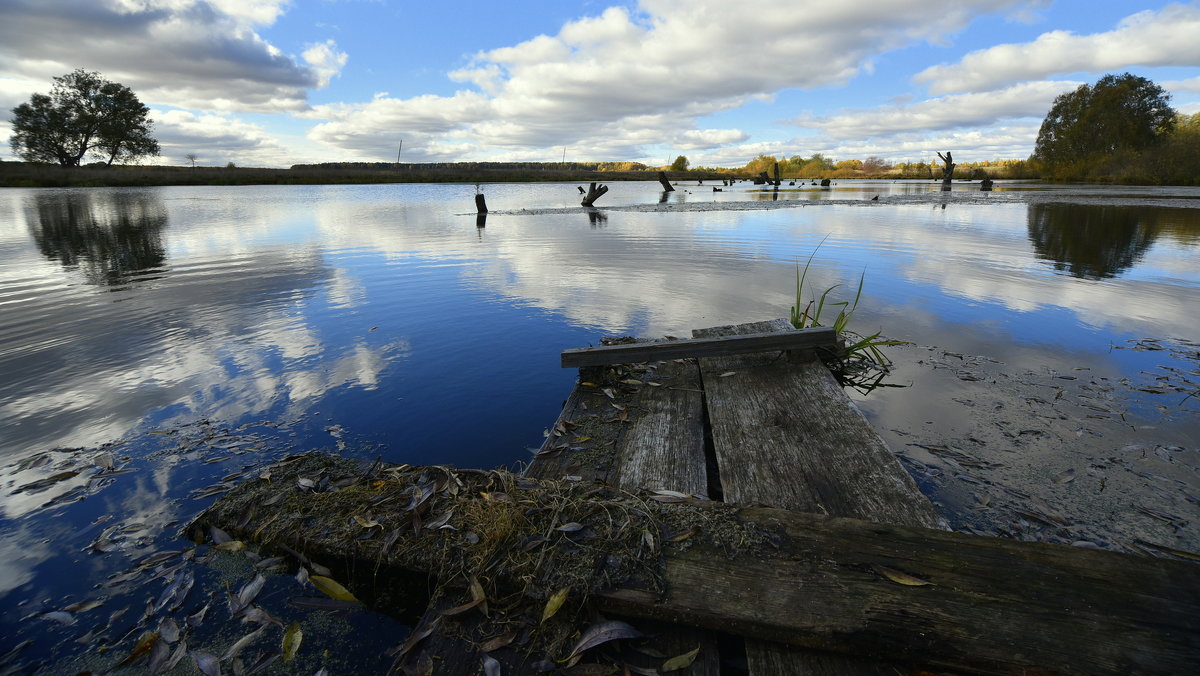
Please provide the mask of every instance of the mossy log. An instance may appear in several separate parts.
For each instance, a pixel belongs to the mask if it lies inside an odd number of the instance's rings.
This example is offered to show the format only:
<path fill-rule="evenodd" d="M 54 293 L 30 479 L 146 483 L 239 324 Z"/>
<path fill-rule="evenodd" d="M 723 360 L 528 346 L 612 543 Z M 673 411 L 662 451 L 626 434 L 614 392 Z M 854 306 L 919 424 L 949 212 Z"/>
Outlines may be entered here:
<path fill-rule="evenodd" d="M 602 609 L 839 653 L 960 672 L 1187 673 L 1200 661 L 1200 569 L 1193 564 L 1041 543 L 1029 543 L 758 507 L 735 506 L 662 493 L 641 495 L 580 482 L 533 481 L 503 472 L 405 466 L 365 470 L 350 461 L 303 455 L 269 471 L 269 479 L 250 480 L 215 503 L 199 520 L 265 544 L 285 545 L 310 557 L 369 567 L 420 571 L 450 585 L 485 580 L 488 600 L 525 596 L 539 609 L 553 590 L 569 586 L 577 598 L 589 597 Z M 566 631 L 550 649 L 560 651 Z"/>

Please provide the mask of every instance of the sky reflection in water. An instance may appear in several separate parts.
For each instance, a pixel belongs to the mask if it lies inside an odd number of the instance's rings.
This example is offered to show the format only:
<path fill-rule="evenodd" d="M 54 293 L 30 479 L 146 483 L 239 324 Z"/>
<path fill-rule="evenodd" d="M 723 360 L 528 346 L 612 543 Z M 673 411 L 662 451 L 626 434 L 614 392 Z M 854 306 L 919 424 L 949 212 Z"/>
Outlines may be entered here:
<path fill-rule="evenodd" d="M 909 445 L 973 435 L 961 400 L 981 401 L 1004 388 L 946 374 L 944 353 L 987 356 L 1002 373 L 1062 374 L 1085 368 L 1096 377 L 1137 381 L 1169 360 L 1166 351 L 1113 350 L 1136 338 L 1188 340 L 1200 335 L 1199 210 L 1104 204 L 1039 203 L 814 205 L 766 211 L 636 212 L 522 214 L 517 210 L 576 205 L 575 184 L 485 186 L 492 215 L 477 229 L 470 186 L 435 185 L 43 190 L 6 189 L 0 197 L 0 456 L 9 469 L 1 487 L 0 588 L 4 628 L 75 595 L 165 542 L 207 501 L 185 497 L 221 477 L 293 450 L 332 449 L 399 462 L 491 467 L 521 462 L 556 415 L 575 374 L 558 368 L 558 351 L 593 343 L 602 335 L 687 335 L 693 328 L 787 316 L 798 266 L 815 253 L 808 281 L 818 290 L 840 283 L 847 298 L 865 270 L 865 294 L 853 326 L 917 344 L 893 352 L 902 389 L 881 390 L 859 401 L 871 419 L 917 475 L 934 465 Z M 1198 418 L 1183 405 L 1162 413 L 1162 400 L 1129 386 L 1122 402 L 1157 444 L 1197 449 Z M 842 183 L 834 191 L 784 190 L 784 201 L 929 192 L 930 183 Z M 136 473 L 96 478 L 92 451 L 55 451 L 45 465 L 16 471 L 13 465 L 55 448 L 95 447 L 124 440 L 112 448 Z M 107 516 L 114 523 L 149 522 L 155 525 L 111 554 L 81 553 Z M 666 198 L 668 204 L 770 198 L 767 193 L 689 184 Z M 603 206 L 659 202 L 657 183 L 613 184 Z M 55 467 L 91 468 L 42 492 L 16 491 Z M 937 488 L 935 474 L 917 479 L 947 510 L 968 497 Z M 1010 481 L 1041 481 L 1015 469 Z M 1195 491 L 1194 473 L 1179 481 Z M 1149 197 L 1180 192 L 1138 190 Z"/>

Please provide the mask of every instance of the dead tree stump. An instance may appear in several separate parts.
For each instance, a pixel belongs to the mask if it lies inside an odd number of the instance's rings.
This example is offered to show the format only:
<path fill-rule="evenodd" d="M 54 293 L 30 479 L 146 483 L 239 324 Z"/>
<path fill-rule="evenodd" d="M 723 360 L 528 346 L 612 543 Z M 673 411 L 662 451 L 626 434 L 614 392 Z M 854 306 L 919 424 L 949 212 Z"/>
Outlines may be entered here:
<path fill-rule="evenodd" d="M 593 203 L 607 192 L 609 188 L 603 185 L 599 185 L 595 182 L 591 182 L 589 189 L 581 201 L 581 205 L 585 207 L 589 207 L 593 206 Z"/>
<path fill-rule="evenodd" d="M 939 157 L 944 163 L 942 185 L 942 190 L 946 191 L 950 190 L 950 186 L 952 181 L 954 169 L 956 165 L 953 161 L 951 151 L 947 151 L 944 156 L 941 152 L 937 153 Z"/>
<path fill-rule="evenodd" d="M 665 171 L 660 171 L 658 175 L 659 180 L 665 192 L 670 192 L 675 190 L 667 178 Z"/>
<path fill-rule="evenodd" d="M 477 213 L 486 214 L 488 211 L 485 200 L 485 196 L 481 193 L 477 193 L 475 196 L 475 201 L 477 209 Z"/>

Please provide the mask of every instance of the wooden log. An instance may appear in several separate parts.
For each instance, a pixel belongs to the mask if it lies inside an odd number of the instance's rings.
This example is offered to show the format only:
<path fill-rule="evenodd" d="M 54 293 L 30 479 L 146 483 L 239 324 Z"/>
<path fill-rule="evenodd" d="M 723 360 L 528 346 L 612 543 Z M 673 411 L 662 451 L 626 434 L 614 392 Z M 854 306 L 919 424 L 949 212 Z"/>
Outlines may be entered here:
<path fill-rule="evenodd" d="M 1044 543 L 1033 543 L 801 513 L 766 507 L 739 507 L 705 500 L 664 506 L 702 527 L 684 546 L 665 543 L 661 552 L 665 591 L 659 596 L 637 580 L 592 595 L 605 611 L 718 629 L 724 632 L 864 658 L 894 661 L 920 668 L 972 673 L 1047 671 L 1077 673 L 1190 673 L 1200 660 L 1200 569 L 1195 564 Z M 258 515 L 240 527 L 248 508 L 240 489 L 220 498 L 201 520 L 251 539 L 273 521 L 274 540 L 318 560 L 349 562 L 367 571 L 381 565 L 437 575 L 430 558 L 420 553 L 402 559 L 400 544 L 382 554 L 378 538 L 363 540 L 341 529 L 316 526 L 350 522 L 366 506 L 352 500 L 303 491 L 283 509 L 249 510 Z M 730 552 L 706 538 L 706 522 L 761 535 L 758 542 Z M 377 502 L 371 511 L 387 531 L 403 521 L 404 500 Z M 300 468 L 274 470 L 269 489 L 296 493 Z M 471 490 L 455 499 L 472 502 L 470 509 L 512 512 L 509 503 L 486 500 Z M 459 539 L 453 531 L 413 532 L 413 528 L 398 528 L 399 537 Z M 536 500 L 538 485 L 523 485 L 513 500 Z M 509 580 L 510 587 L 537 590 L 537 581 Z M 446 468 L 429 468 L 442 476 Z"/>
<path fill-rule="evenodd" d="M 733 633 L 850 655 L 969 673 L 1190 673 L 1200 661 L 1200 569 L 1193 564 L 1043 543 L 1031 543 L 755 507 L 741 510 L 738 518 L 770 529 L 781 537 L 778 555 L 729 558 L 700 547 L 667 553 L 667 596 L 658 603 L 630 588 L 606 595 L 609 609 L 714 627 Z"/>
<path fill-rule="evenodd" d="M 837 334 L 831 327 L 818 327 L 806 329 L 793 329 L 735 336 L 717 336 L 678 340 L 568 349 L 561 353 L 561 366 L 566 368 L 655 361 L 682 358 L 741 354 L 759 352 L 820 349 L 834 351 L 839 349 Z"/>
<path fill-rule="evenodd" d="M 936 512 L 821 362 L 789 363 L 764 359 L 763 355 L 700 359 L 705 384 L 714 444 L 726 502 L 765 503 L 789 509 L 932 527 L 942 525 Z M 861 668 L 843 659 L 825 657 L 763 641 L 747 641 L 746 651 L 751 674 L 811 673 L 819 669 L 829 673 L 861 673 Z M 779 320 L 696 331 L 694 335 L 704 337 L 791 330 L 790 321 Z M 763 472 L 763 467 L 787 467 L 787 473 Z"/>
<path fill-rule="evenodd" d="M 488 211 L 485 200 L 484 194 L 480 193 L 476 193 L 475 198 L 475 202 L 477 209 L 477 213 L 482 214 L 486 214 Z"/>
<path fill-rule="evenodd" d="M 609 188 L 603 185 L 599 185 L 595 182 L 592 182 L 587 192 L 581 200 L 581 205 L 585 207 L 589 207 L 593 206 L 594 202 L 606 193 Z"/>
<path fill-rule="evenodd" d="M 658 179 L 663 188 L 664 192 L 671 192 L 675 190 L 667 178 L 665 171 L 660 171 L 658 174 Z"/>

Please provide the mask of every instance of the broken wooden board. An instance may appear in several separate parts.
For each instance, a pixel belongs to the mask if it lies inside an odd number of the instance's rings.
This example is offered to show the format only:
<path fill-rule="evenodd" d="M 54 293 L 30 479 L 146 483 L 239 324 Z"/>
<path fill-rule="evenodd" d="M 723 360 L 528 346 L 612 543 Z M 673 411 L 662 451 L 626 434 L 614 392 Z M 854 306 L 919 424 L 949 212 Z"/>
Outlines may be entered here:
<path fill-rule="evenodd" d="M 776 355 L 739 355 L 699 359 L 708 399 L 708 411 L 725 501 L 744 504 L 763 503 L 787 509 L 929 527 L 939 527 L 944 522 L 821 361 L 785 360 Z M 747 641 L 747 659 L 752 676 L 794 672 L 861 673 L 863 666 L 768 642 Z M 698 330 L 693 333 L 700 338 L 745 334 L 769 336 L 771 331 L 795 331 L 787 320 L 778 320 Z"/>
<path fill-rule="evenodd" d="M 777 355 L 747 355 L 736 357 L 717 357 L 700 359 L 709 416 L 725 501 L 743 504 L 760 503 L 796 510 L 929 527 L 943 527 L 941 518 L 866 419 L 820 362 L 793 362 Z M 773 325 L 788 325 L 785 319 L 770 322 L 696 331 L 701 336 L 723 331 L 758 330 Z"/>
<path fill-rule="evenodd" d="M 686 339 L 597 346 L 564 350 L 561 355 L 561 366 L 565 368 L 637 363 L 682 358 L 692 358 L 762 352 L 824 349 L 836 352 L 839 344 L 836 333 L 832 328 L 824 327 L 805 329 L 792 329 L 789 324 L 788 330 L 731 336 L 715 335 Z"/>
<path fill-rule="evenodd" d="M 642 488 L 674 490 L 704 496 L 708 494 L 704 445 L 703 408 L 698 369 L 694 360 L 584 369 L 545 441 L 524 472 L 528 478 L 563 479 L 589 485 L 603 482 L 631 490 Z M 478 648 L 490 639 L 485 626 L 469 618 L 456 620 L 455 635 L 433 632 L 411 656 L 410 665 L 428 658 L 438 665 L 439 674 L 475 673 L 484 654 Z M 715 634 L 708 630 L 641 619 L 637 624 L 640 631 L 655 635 L 655 650 L 672 657 L 698 648 L 694 661 L 679 674 L 714 676 L 721 671 Z M 528 655 L 514 648 L 494 650 L 489 656 L 499 661 L 503 673 L 530 673 L 541 656 Z M 442 619 L 441 613 L 459 602 L 443 600 L 429 607 L 415 631 L 420 633 Z"/>
<path fill-rule="evenodd" d="M 552 523 L 588 521 L 597 529 L 625 523 L 625 517 L 601 522 L 584 514 L 610 514 L 616 504 L 627 515 L 698 523 L 695 534 L 679 543 L 661 541 L 662 595 L 634 577 L 591 595 L 607 611 L 711 628 L 743 636 L 919 667 L 975 673 L 1048 670 L 1078 673 L 1187 673 L 1200 659 L 1200 569 L 1193 564 L 1049 544 L 1023 542 L 759 507 L 741 507 L 703 500 L 665 504 L 614 489 L 558 482 L 544 484 L 494 471 L 404 467 L 367 477 L 336 468 L 346 461 L 323 458 L 327 490 L 315 493 L 298 482 L 301 465 L 275 468 L 271 481 L 253 480 L 219 499 L 202 519 L 226 530 L 288 546 L 313 558 L 441 575 L 431 561 L 474 562 L 477 548 L 487 548 L 479 565 L 500 584 L 507 568 L 493 565 L 490 552 L 519 552 L 527 532 L 505 525 L 503 533 L 465 539 L 466 529 L 528 519 L 535 532 L 554 536 L 545 549 L 514 560 L 507 589 L 541 593 L 559 584 L 542 580 L 584 552 Z M 358 496 L 370 496 L 371 518 L 382 531 L 398 534 L 389 550 L 378 537 L 362 540 L 354 523 L 367 506 Z M 444 531 L 410 527 L 421 508 L 431 515 L 453 513 Z M 589 550 L 588 556 L 604 562 L 606 554 Z M 270 509 L 254 506 L 268 499 L 274 500 Z M 428 477 L 444 488 L 431 491 Z M 461 520 L 473 513 L 474 527 Z M 563 490 L 574 497 L 562 503 Z"/>

